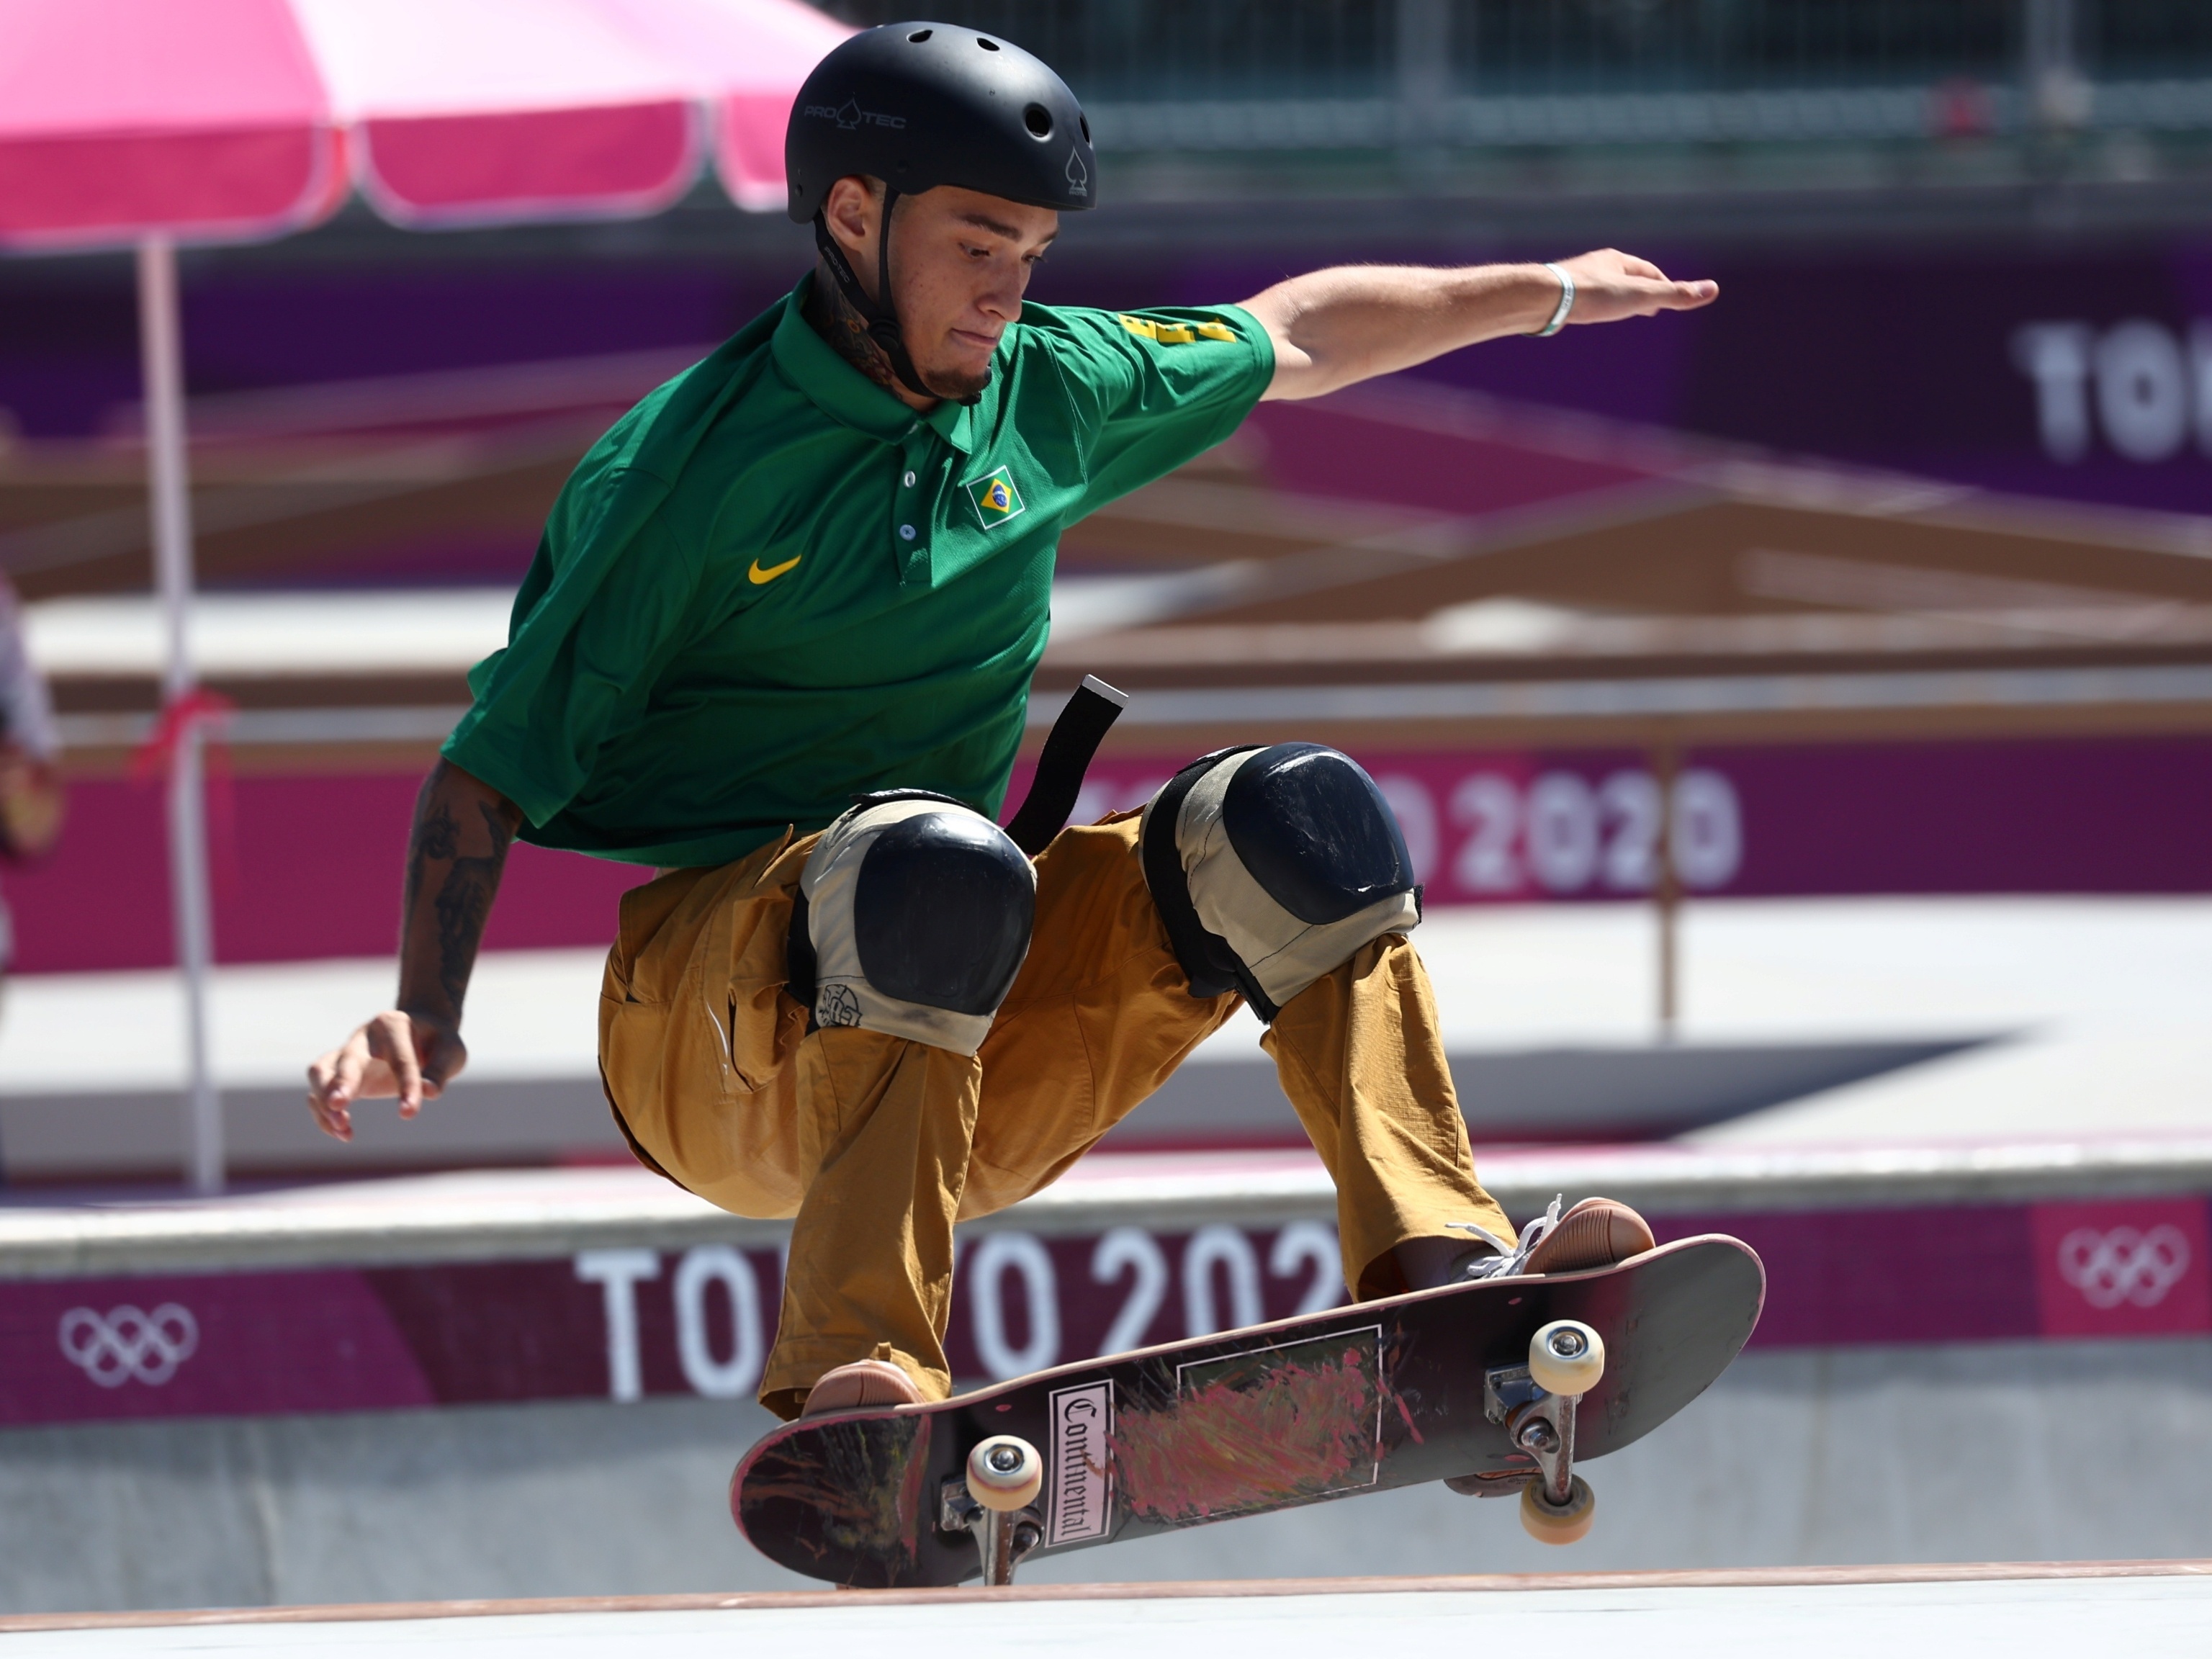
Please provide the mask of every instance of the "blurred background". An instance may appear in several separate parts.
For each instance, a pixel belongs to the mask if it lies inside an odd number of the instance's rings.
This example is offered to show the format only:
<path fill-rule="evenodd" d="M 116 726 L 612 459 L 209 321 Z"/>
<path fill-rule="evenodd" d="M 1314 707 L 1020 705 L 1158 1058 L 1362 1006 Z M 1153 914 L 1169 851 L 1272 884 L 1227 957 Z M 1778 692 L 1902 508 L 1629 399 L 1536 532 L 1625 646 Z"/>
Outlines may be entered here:
<path fill-rule="evenodd" d="M 1484 346 L 1313 404 L 1265 405 L 1223 447 L 1075 527 L 1064 543 L 1032 738 L 1086 672 L 1133 694 L 1087 786 L 1085 815 L 1136 805 L 1189 757 L 1231 741 L 1323 740 L 1355 755 L 1389 793 L 1427 885 L 1423 933 L 1479 1163 L 1523 1214 L 1565 1187 L 1646 1201 L 1668 1233 L 1720 1224 L 1760 1246 L 1773 1279 L 1762 1335 L 1710 1401 L 1611 1466 L 1620 1523 L 1583 1546 L 1586 1566 L 2212 1553 L 2212 10 L 2176 0 L 945 0 L 939 17 L 1001 33 L 1054 63 L 1085 104 L 1100 148 L 1102 211 L 1070 221 L 1031 297 L 1106 307 L 1228 302 L 1326 263 L 1526 261 L 1615 245 L 1723 289 L 1707 311 Z M 327 61 L 342 160 L 251 226 L 82 211 L 39 183 L 40 143 L 1 119 L 0 556 L 52 706 L 67 814 L 51 850 L 0 869 L 14 940 L 0 1022 L 0 1504 L 3 1602 L 15 1608 L 666 1589 L 781 1582 L 718 1513 L 778 1268 L 773 1228 L 714 1233 L 629 1164 L 599 1089 L 594 992 L 629 867 L 517 847 L 470 1000 L 471 1072 L 415 1125 L 370 1109 L 351 1147 L 315 1135 L 299 1097 L 304 1063 L 386 1001 L 412 794 L 462 707 L 566 472 L 615 415 L 783 295 L 812 260 L 774 173 L 790 88 L 841 29 L 902 19 L 908 6 L 691 0 L 654 36 L 646 0 L 387 14 L 298 0 L 302 36 Z M 1301 1237 L 1332 1213 L 1249 1020 L 1239 1021 L 1105 1145 L 1185 1288 L 1139 1330 L 1155 1341 L 1297 1304 Z M 465 198 L 486 114 L 455 100 L 380 104 L 410 41 L 496 55 L 572 12 L 632 32 L 714 85 L 622 95 L 690 111 L 640 180 L 616 119 L 562 140 L 614 182 Z M 1034 1568 L 1125 1577 L 1526 1566 L 1535 1556 L 1504 1514 L 1426 1489 Z M 977 1378 L 1081 1356 L 1123 1295 L 1081 1220 L 1015 1215 L 1049 1247 L 963 1277 L 955 1358 Z M 173 269 L 196 586 L 185 677 L 166 634 L 149 508 L 148 284 Z M 209 952 L 198 1119 L 172 773 L 203 764 Z M 2124 1392 L 2181 1476 L 2148 1500 L 2074 1426 Z M 724 1278 L 610 1274 L 591 1251 L 721 1249 Z M 1283 1213 L 1192 1268 L 1189 1240 L 1270 1180 Z M 127 0 L 98 0 L 122 92 L 164 80 L 131 56 Z M 76 1308 L 107 1320 L 121 1375 L 54 1336 Z M 635 1293 L 625 1395 L 617 1300 Z"/>

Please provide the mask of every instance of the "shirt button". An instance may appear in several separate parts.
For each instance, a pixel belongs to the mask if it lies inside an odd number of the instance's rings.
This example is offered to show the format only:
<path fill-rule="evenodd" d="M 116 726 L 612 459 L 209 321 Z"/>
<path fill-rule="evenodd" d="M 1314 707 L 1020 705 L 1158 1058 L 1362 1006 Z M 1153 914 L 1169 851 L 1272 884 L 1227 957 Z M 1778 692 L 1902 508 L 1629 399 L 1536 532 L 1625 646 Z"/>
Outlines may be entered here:
<path fill-rule="evenodd" d="M 917 532 L 915 528 L 911 523 L 899 526 L 899 534 L 903 540 L 911 541 L 915 538 Z"/>
<path fill-rule="evenodd" d="M 903 486 L 908 488 L 914 487 L 916 482 L 916 473 L 909 470 L 904 473 L 902 480 Z"/>

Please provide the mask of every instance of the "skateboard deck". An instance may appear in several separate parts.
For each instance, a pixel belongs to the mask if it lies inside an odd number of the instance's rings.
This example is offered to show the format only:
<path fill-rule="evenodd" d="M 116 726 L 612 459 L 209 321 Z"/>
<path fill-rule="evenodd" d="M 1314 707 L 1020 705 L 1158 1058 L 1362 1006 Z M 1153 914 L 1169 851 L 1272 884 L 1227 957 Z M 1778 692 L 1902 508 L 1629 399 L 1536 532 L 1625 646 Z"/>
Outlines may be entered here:
<path fill-rule="evenodd" d="M 785 1425 L 758 1441 L 738 1467 L 729 1489 L 733 1519 L 763 1555 L 803 1575 L 854 1587 L 949 1586 L 981 1575 L 977 1543 L 951 1516 L 970 1451 L 992 1436 L 1021 1436 L 1042 1455 L 1042 1486 L 1029 1510 L 1032 1558 L 1216 1521 L 1452 1477 L 1494 1476 L 1500 1492 L 1518 1492 L 1536 1463 L 1510 1438 L 1492 1382 L 1528 1361 L 1532 1337 L 1553 1320 L 1580 1320 L 1603 1340 L 1604 1373 L 1579 1401 L 1571 1439 L 1574 1466 L 1632 1443 L 1681 1410 L 1719 1376 L 1748 1339 L 1762 1306 L 1765 1277 L 1756 1254 L 1739 1241 L 1716 1234 L 1672 1243 L 1607 1269 L 1451 1285 L 1057 1368 L 924 1406 L 830 1413 Z"/>

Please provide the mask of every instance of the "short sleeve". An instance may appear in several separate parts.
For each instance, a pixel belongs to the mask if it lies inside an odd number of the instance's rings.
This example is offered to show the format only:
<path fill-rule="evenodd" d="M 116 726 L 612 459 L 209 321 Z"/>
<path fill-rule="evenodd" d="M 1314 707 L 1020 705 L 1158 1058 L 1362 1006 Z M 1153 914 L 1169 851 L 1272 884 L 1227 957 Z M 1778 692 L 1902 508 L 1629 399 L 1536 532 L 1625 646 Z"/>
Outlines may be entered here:
<path fill-rule="evenodd" d="M 1085 455 L 1089 483 L 1075 519 L 1173 470 L 1233 434 L 1272 383 L 1275 366 L 1273 344 L 1261 325 L 1240 307 L 1223 306 L 1121 313 L 1054 307 L 1042 335 L 1067 380 L 1079 428 L 1077 436 Z"/>
<path fill-rule="evenodd" d="M 667 489 L 655 477 L 620 470 L 591 477 L 581 469 L 558 501 L 513 611 L 507 646 L 476 665 L 468 678 L 476 701 L 443 747 L 446 757 L 517 804 L 534 826 L 545 824 L 581 792 L 599 755 L 641 719 L 659 670 L 681 645 L 700 577 L 696 555 L 665 531 L 656 510 Z"/>

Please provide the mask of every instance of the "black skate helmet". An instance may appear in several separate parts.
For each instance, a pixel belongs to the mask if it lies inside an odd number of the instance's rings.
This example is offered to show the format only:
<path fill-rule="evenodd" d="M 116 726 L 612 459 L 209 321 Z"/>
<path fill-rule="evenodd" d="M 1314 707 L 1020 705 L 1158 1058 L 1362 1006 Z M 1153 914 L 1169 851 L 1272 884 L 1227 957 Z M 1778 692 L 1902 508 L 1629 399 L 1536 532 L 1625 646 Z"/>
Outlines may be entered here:
<path fill-rule="evenodd" d="M 815 223 L 817 245 L 847 299 L 862 316 L 902 383 L 921 396 L 938 395 L 921 383 L 907 351 L 890 299 L 888 229 L 896 198 L 951 184 L 1036 207 L 1079 212 L 1096 204 L 1096 167 L 1088 125 L 1073 93 L 1048 66 L 1016 46 L 965 27 L 918 21 L 863 31 L 836 47 L 812 70 L 794 101 L 787 132 L 786 160 L 790 218 Z M 879 247 L 878 300 L 867 295 L 823 222 L 823 207 L 834 180 L 849 175 L 872 176 L 886 184 Z"/>

